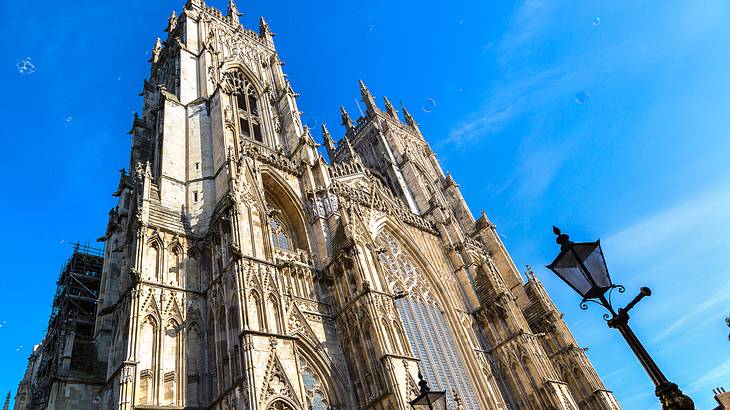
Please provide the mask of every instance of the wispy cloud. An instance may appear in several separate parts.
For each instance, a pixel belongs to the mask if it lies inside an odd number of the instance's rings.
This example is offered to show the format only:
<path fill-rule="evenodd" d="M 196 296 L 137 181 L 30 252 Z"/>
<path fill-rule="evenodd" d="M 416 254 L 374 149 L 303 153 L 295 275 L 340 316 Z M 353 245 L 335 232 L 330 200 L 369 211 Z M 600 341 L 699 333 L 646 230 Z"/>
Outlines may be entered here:
<path fill-rule="evenodd" d="M 672 207 L 659 212 L 635 223 L 609 236 L 604 242 L 616 260 L 623 260 L 634 261 L 642 257 L 652 256 L 652 251 L 664 251 L 672 245 L 683 245 L 683 248 L 676 248 L 676 252 L 680 252 L 694 245 L 708 247 L 713 245 L 713 239 L 722 239 L 726 233 L 722 230 L 716 228 L 722 226 L 722 222 L 730 222 L 730 184 L 726 181 L 722 181 L 719 185 L 712 186 L 701 192 L 688 194 L 686 200 Z M 700 242 L 694 235 L 701 229 L 704 234 Z"/>
<path fill-rule="evenodd" d="M 707 372 L 688 386 L 688 392 L 695 392 L 708 390 L 708 386 L 711 386 L 716 383 L 726 383 L 730 376 L 730 359 L 727 359 L 714 368 Z"/>
<path fill-rule="evenodd" d="M 683 315 L 672 324 L 663 330 L 652 340 L 652 344 L 658 344 L 663 340 L 670 336 L 674 335 L 678 332 L 686 329 L 690 326 L 697 331 L 698 326 L 698 320 L 705 318 L 708 311 L 712 310 L 718 318 L 722 317 L 725 311 L 723 308 L 730 305 L 730 284 L 721 288 L 702 303 L 698 305 L 688 312 Z M 703 324 L 707 325 L 706 320 Z"/>

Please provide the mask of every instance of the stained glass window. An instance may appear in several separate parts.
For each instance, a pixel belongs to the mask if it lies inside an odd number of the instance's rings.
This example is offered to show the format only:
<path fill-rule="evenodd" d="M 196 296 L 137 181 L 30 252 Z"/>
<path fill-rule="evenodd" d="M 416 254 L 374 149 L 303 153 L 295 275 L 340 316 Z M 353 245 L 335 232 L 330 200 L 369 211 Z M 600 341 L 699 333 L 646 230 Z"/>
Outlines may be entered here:
<path fill-rule="evenodd" d="M 421 359 L 421 369 L 432 390 L 446 390 L 450 409 L 456 408 L 451 391 L 456 390 L 461 398 L 463 409 L 480 409 L 472 383 L 463 365 L 464 361 L 458 351 L 451 330 L 444 313 L 433 296 L 428 283 L 408 254 L 403 251 L 399 242 L 391 234 L 383 233 L 378 238 L 380 246 L 386 250 L 380 257 L 381 262 L 385 268 L 389 287 L 392 293 L 406 293 L 405 297 L 396 300 L 396 306 L 410 346 L 415 356 Z"/>
<path fill-rule="evenodd" d="M 273 243 L 275 247 L 286 250 L 290 250 L 289 238 L 287 232 L 286 227 L 278 218 L 272 217 L 269 222 L 270 226 L 271 234 Z"/>

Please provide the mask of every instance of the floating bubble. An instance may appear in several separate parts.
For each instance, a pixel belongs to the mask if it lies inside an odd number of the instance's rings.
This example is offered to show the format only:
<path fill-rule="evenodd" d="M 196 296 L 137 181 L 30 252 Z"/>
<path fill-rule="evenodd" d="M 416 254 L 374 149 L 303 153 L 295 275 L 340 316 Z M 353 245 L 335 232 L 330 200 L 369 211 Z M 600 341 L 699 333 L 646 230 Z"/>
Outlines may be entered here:
<path fill-rule="evenodd" d="M 464 19 L 463 18 L 458 20 L 458 24 L 462 24 L 464 23 Z"/>
<path fill-rule="evenodd" d="M 25 58 L 17 61 L 16 64 L 19 73 L 24 75 L 28 75 L 31 74 L 36 71 L 36 67 L 32 62 L 30 56 Z"/>
<path fill-rule="evenodd" d="M 22 350 L 23 349 L 23 345 L 19 345 L 16 349 L 16 352 L 18 352 Z"/>
<path fill-rule="evenodd" d="M 575 102 L 578 104 L 583 104 L 590 100 L 591 96 L 589 92 L 586 90 L 580 92 L 575 95 Z"/>
<path fill-rule="evenodd" d="M 424 103 L 421 107 L 424 112 L 429 113 L 430 113 L 435 109 L 436 105 L 436 101 L 434 98 L 428 97 L 424 102 Z"/>
<path fill-rule="evenodd" d="M 463 92 L 463 88 L 459 88 L 458 90 L 459 92 Z"/>
<path fill-rule="evenodd" d="M 6 323 L 6 321 L 2 320 L 4 321 L 0 322 L 0 328 L 1 328 L 5 327 Z"/>
<path fill-rule="evenodd" d="M 101 399 L 101 397 L 100 396 L 96 396 L 93 400 L 93 403 L 96 404 L 100 403 Z"/>
<path fill-rule="evenodd" d="M 74 119 L 70 116 L 69 116 L 65 118 L 65 122 L 67 123 L 71 123 L 73 120 Z"/>
<path fill-rule="evenodd" d="M 369 31 L 372 31 L 370 32 L 374 31 L 375 27 L 375 24 L 370 24 L 369 27 Z"/>
<path fill-rule="evenodd" d="M 601 21 L 599 17 L 597 17 L 593 19 L 592 24 L 594 26 L 599 26 L 601 23 Z"/>
<path fill-rule="evenodd" d="M 309 116 L 305 118 L 304 123 L 310 130 L 314 130 L 317 126 L 318 122 L 317 119 L 311 116 Z"/>

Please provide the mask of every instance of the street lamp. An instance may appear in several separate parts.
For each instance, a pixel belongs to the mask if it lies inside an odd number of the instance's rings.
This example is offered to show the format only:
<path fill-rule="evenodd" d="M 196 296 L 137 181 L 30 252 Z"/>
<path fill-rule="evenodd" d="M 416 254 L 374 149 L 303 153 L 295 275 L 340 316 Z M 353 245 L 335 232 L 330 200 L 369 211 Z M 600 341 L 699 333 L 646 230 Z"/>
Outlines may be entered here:
<path fill-rule="evenodd" d="M 446 410 L 447 403 L 445 391 L 430 391 L 427 381 L 423 379 L 421 372 L 419 371 L 418 375 L 419 379 L 420 395 L 410 402 L 411 407 L 415 410 Z"/>
<path fill-rule="evenodd" d="M 569 240 L 569 236 L 561 232 L 557 227 L 553 227 L 553 231 L 557 237 L 556 241 L 561 247 L 560 252 L 553 262 L 547 267 L 570 286 L 583 298 L 580 304 L 581 309 L 587 309 L 587 302 L 591 302 L 601 305 L 611 313 L 602 315 L 610 327 L 617 329 L 625 339 L 656 387 L 655 392 L 661 403 L 664 410 L 695 410 L 694 404 L 691 399 L 682 393 L 676 384 L 668 381 L 628 325 L 628 312 L 643 298 L 652 294 L 649 288 L 642 287 L 639 294 L 624 308 L 620 308 L 615 312 L 611 302 L 611 292 L 616 288 L 620 294 L 626 290 L 623 286 L 613 284 L 609 274 L 599 240 L 594 242 L 575 243 Z"/>

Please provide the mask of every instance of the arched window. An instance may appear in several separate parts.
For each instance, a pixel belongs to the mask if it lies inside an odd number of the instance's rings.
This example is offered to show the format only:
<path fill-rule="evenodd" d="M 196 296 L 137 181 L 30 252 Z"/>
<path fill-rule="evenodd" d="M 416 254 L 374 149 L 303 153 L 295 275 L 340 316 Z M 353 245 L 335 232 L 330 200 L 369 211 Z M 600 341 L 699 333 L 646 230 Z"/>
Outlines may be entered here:
<path fill-rule="evenodd" d="M 267 319 L 268 331 L 274 333 L 281 333 L 280 319 L 279 310 L 279 305 L 276 298 L 273 294 L 269 294 L 267 302 Z"/>
<path fill-rule="evenodd" d="M 250 294 L 251 303 L 249 305 L 249 328 L 252 330 L 264 330 L 263 327 L 264 323 L 263 316 L 263 312 L 262 299 L 256 291 L 252 290 Z"/>
<path fill-rule="evenodd" d="M 267 407 L 267 410 L 294 410 L 294 407 L 283 401 L 278 401 L 274 403 L 273 403 Z"/>
<path fill-rule="evenodd" d="M 210 388 L 210 399 L 213 400 L 217 397 L 218 393 L 217 366 L 217 361 L 215 337 L 215 321 L 214 316 L 211 312 L 208 322 L 207 340 L 209 356 L 208 381 Z"/>
<path fill-rule="evenodd" d="M 174 321 L 170 321 L 167 326 L 164 333 L 162 372 L 163 380 L 163 404 L 170 405 L 177 405 L 177 396 L 178 375 L 179 371 L 178 368 L 179 346 L 180 340 L 178 337 L 178 324 Z"/>
<path fill-rule="evenodd" d="M 200 386 L 200 373 L 203 354 L 201 340 L 201 333 L 197 324 L 193 323 L 189 327 L 187 331 L 187 349 L 186 353 L 187 365 L 187 393 L 186 406 L 198 407 L 200 402 L 199 398 Z"/>
<path fill-rule="evenodd" d="M 139 340 L 138 351 L 139 363 L 138 367 L 140 370 L 140 389 L 138 397 L 138 404 L 152 404 L 154 395 L 154 379 L 157 372 L 157 336 L 158 328 L 157 323 L 154 318 L 148 316 L 143 323 L 141 331 L 141 336 Z"/>
<path fill-rule="evenodd" d="M 380 261 L 385 270 L 387 284 L 391 292 L 396 293 L 405 292 L 406 296 L 396 300 L 396 307 L 404 327 L 406 337 L 414 355 L 421 359 L 421 369 L 433 390 L 458 391 L 465 409 L 480 409 L 479 404 L 475 394 L 475 390 L 464 366 L 464 361 L 459 352 L 445 314 L 433 296 L 430 285 L 409 254 L 405 252 L 393 235 L 383 231 L 377 238 L 377 243 L 386 251 L 380 254 Z M 455 405 L 452 395 L 447 395 L 451 407 Z"/>
<path fill-rule="evenodd" d="M 226 329 L 227 325 L 225 308 L 221 307 L 219 312 L 218 329 L 218 339 L 221 365 L 220 384 L 223 389 L 227 388 L 230 382 L 229 377 L 230 365 L 228 347 L 227 334 Z"/>
<path fill-rule="evenodd" d="M 261 121 L 259 111 L 259 105 L 258 94 L 254 86 L 248 81 L 244 79 L 242 83 L 235 92 L 236 109 L 240 133 L 242 137 L 253 139 L 259 142 L 263 142 L 263 137 L 261 131 Z"/>
<path fill-rule="evenodd" d="M 160 268 L 160 253 L 158 245 L 154 242 L 148 249 L 146 268 L 147 272 L 145 273 L 145 277 L 149 280 L 156 280 L 159 278 Z"/>
<path fill-rule="evenodd" d="M 274 246 L 280 249 L 287 250 L 291 250 L 290 241 L 287 227 L 280 219 L 275 217 L 270 217 L 269 223 L 271 234 L 272 239 Z"/>
<path fill-rule="evenodd" d="M 308 405 L 306 408 L 310 410 L 328 410 L 329 406 L 328 401 L 321 382 L 320 378 L 307 362 L 304 358 L 300 358 L 300 369 L 305 390 L 306 398 Z"/>
<path fill-rule="evenodd" d="M 173 286 L 177 286 L 181 285 L 182 260 L 181 251 L 177 248 L 173 248 L 171 252 L 168 271 L 168 277 L 166 281 Z"/>

